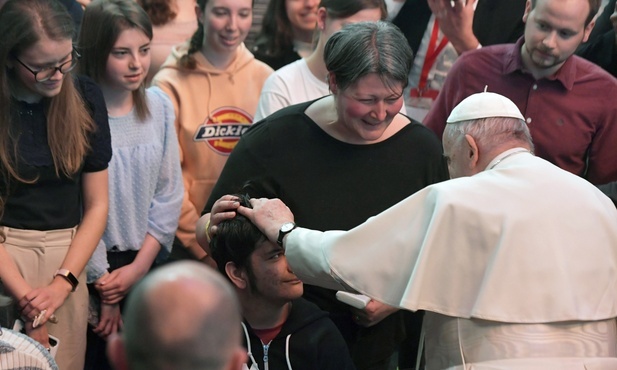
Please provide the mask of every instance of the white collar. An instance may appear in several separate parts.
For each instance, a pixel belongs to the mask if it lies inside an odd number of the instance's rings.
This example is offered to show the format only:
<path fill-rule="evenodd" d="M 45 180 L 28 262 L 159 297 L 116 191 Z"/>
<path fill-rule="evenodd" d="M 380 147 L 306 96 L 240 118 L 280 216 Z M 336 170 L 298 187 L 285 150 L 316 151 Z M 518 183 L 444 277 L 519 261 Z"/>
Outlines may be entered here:
<path fill-rule="evenodd" d="M 507 158 L 515 155 L 523 153 L 527 153 L 531 154 L 530 150 L 520 147 L 516 147 L 505 151 L 498 155 L 489 163 L 485 169 L 486 170 L 490 170 L 497 166 L 500 163 Z"/>

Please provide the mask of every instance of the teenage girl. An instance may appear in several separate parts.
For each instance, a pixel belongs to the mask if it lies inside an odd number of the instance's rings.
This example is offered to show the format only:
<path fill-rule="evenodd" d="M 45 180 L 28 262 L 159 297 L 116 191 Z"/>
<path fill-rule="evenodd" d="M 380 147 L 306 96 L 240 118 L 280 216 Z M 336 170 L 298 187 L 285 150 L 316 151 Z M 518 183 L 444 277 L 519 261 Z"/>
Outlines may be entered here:
<path fill-rule="evenodd" d="M 92 294 L 98 295 L 101 299 L 99 322 L 94 324 L 92 332 L 98 335 L 88 335 L 88 362 L 100 369 L 105 361 L 105 344 L 102 339 L 121 328 L 120 306 L 131 287 L 149 271 L 157 255 L 169 252 L 177 226 L 183 194 L 183 189 L 177 138 L 174 127 L 174 111 L 170 99 L 157 87 L 145 89 L 145 81 L 151 61 L 150 50 L 152 27 L 147 13 L 133 0 L 94 0 L 86 7 L 79 45 L 83 55 L 80 70 L 98 82 L 103 92 L 108 111 L 113 150 L 109 180 L 110 205 L 106 228 L 98 248 L 89 263 L 89 282 L 93 282 Z"/>
<path fill-rule="evenodd" d="M 159 87 L 169 95 L 173 102 L 176 115 L 176 127 L 181 153 L 181 161 L 185 190 L 181 214 L 173 250 L 171 259 L 195 258 L 214 265 L 212 260 L 198 244 L 195 235 L 195 225 L 229 155 L 243 133 L 253 121 L 261 89 L 267 77 L 273 72 L 271 68 L 254 58 L 244 45 L 244 41 L 250 29 L 252 20 L 252 0 L 198 0 L 196 8 L 198 23 L 198 29 L 190 40 L 173 48 L 171 54 L 154 78 L 152 84 Z"/>
<path fill-rule="evenodd" d="M 3 309 L 4 325 L 12 325 L 8 314 L 14 308 L 18 309 L 28 335 L 36 339 L 46 347 L 50 346 L 48 334 L 60 340 L 56 357 L 59 367 L 64 370 L 82 370 L 84 361 L 88 298 L 85 267 L 104 231 L 108 207 L 108 191 L 107 168 L 111 153 L 107 113 L 101 90 L 89 79 L 75 77 L 71 72 L 78 64 L 79 56 L 72 44 L 73 22 L 65 7 L 54 0 L 8 0 L 0 10 L 0 152 L 0 243 L 0 276 L 5 294 L 13 296 L 15 305 Z"/>
<path fill-rule="evenodd" d="M 267 10 L 264 16 L 261 30 L 255 41 L 255 46 L 252 51 L 256 58 L 264 62 L 276 70 L 303 57 L 310 55 L 313 49 L 313 36 L 317 23 L 317 11 L 320 0 L 270 0 Z"/>

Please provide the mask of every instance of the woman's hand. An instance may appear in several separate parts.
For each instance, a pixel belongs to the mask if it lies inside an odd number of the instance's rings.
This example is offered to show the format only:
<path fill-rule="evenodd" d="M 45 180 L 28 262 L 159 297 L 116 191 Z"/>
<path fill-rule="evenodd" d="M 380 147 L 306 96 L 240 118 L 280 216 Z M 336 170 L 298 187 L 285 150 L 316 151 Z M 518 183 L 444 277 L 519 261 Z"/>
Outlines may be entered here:
<path fill-rule="evenodd" d="M 54 313 L 64 302 L 71 292 L 72 287 L 65 281 L 61 278 L 56 277 L 48 286 L 34 289 L 25 295 L 18 303 L 22 316 L 30 322 L 37 321 L 38 326 L 44 325 Z"/>
<path fill-rule="evenodd" d="M 239 199 L 237 197 L 230 195 L 225 195 L 216 201 L 213 205 L 210 215 L 210 223 L 208 232 L 210 236 L 215 235 L 218 224 L 225 220 L 234 218 L 236 215 L 236 211 L 240 205 Z"/>
<path fill-rule="evenodd" d="M 116 269 L 110 273 L 107 273 L 97 280 L 94 285 L 98 292 L 103 302 L 107 304 L 115 304 L 120 302 L 137 282 L 147 274 L 161 248 L 160 242 L 150 234 L 148 232 L 143 242 L 133 261 L 129 264 Z"/>
<path fill-rule="evenodd" d="M 101 302 L 101 308 L 100 319 L 99 323 L 97 327 L 93 329 L 93 332 L 105 339 L 112 333 L 116 333 L 122 328 L 123 324 L 119 305 L 115 304 L 109 305 Z"/>
<path fill-rule="evenodd" d="M 217 225 L 224 220 L 231 219 L 236 216 L 236 211 L 240 205 L 237 197 L 229 195 L 225 195 L 216 201 L 213 205 L 211 212 L 201 216 L 196 225 L 196 238 L 198 243 L 207 254 L 201 259 L 201 261 L 216 269 L 216 264 L 210 256 L 210 248 L 209 243 L 213 235 L 216 234 Z"/>
<path fill-rule="evenodd" d="M 142 269 L 132 263 L 119 268 L 111 272 L 107 275 L 97 281 L 94 285 L 96 289 L 101 297 L 103 303 L 110 305 L 117 304 L 126 296 L 133 285 L 147 273 L 147 269 Z"/>

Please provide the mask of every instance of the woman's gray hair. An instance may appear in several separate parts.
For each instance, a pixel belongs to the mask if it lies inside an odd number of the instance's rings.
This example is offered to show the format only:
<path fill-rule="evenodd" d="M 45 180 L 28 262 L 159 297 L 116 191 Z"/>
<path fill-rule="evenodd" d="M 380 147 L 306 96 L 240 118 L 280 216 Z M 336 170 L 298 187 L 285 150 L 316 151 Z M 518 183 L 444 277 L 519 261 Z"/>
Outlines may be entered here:
<path fill-rule="evenodd" d="M 394 82 L 400 82 L 403 88 L 407 86 L 409 73 L 413 62 L 413 53 L 405 37 L 396 26 L 388 22 L 379 21 L 375 22 L 361 22 L 347 25 L 342 29 L 332 35 L 325 45 L 324 58 L 327 70 L 332 73 L 337 87 L 342 90 L 355 83 L 360 78 L 371 73 L 376 73 L 387 84 Z"/>
<path fill-rule="evenodd" d="M 447 124 L 443 136 L 444 142 L 448 139 L 452 141 L 459 137 L 466 135 L 470 135 L 475 139 L 479 146 L 486 148 L 493 148 L 507 142 L 516 141 L 529 146 L 532 152 L 534 148 L 530 132 L 525 121 L 516 118 L 504 117 L 489 117 L 485 118 L 463 121 Z"/>

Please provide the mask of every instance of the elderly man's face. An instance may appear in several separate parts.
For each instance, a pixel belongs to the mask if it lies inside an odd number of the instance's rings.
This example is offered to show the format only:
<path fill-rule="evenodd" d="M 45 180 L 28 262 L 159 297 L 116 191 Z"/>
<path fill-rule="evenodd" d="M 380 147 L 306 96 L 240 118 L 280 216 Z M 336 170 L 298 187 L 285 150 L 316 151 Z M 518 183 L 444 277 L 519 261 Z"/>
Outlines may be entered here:
<path fill-rule="evenodd" d="M 464 135 L 460 134 L 456 135 L 449 134 L 447 127 L 443 137 L 444 158 L 445 156 L 447 162 L 450 178 L 455 178 L 474 175 L 470 167 L 471 153 L 471 149 Z"/>

